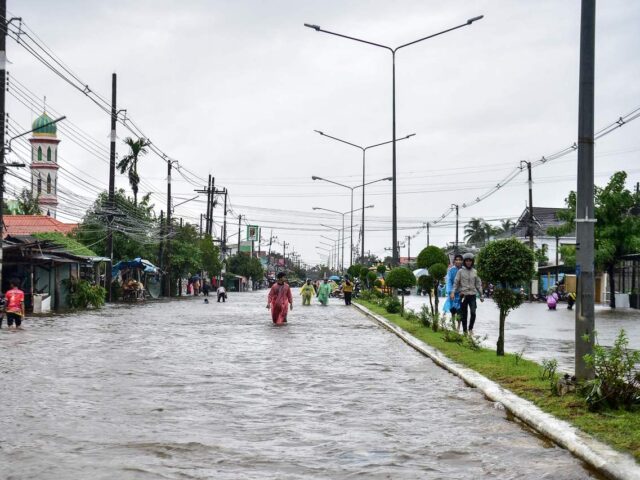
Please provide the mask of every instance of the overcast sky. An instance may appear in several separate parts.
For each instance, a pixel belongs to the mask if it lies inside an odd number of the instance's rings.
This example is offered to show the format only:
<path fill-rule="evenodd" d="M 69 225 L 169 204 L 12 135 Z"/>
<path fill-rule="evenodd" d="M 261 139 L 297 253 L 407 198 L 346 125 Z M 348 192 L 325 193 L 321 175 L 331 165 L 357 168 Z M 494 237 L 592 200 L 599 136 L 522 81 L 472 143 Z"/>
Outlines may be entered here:
<path fill-rule="evenodd" d="M 305 21 L 326 29 L 395 47 L 485 14 L 484 19 L 470 26 L 401 50 L 397 55 L 397 137 L 416 132 L 416 136 L 398 143 L 399 240 L 412 235 L 412 255 L 427 244 L 423 223 L 437 219 L 453 203 L 463 204 L 486 192 L 523 160 L 536 160 L 573 144 L 577 136 L 580 1 L 433 1 L 176 1 L 8 0 L 8 8 L 91 89 L 110 99 L 111 73 L 118 73 L 118 104 L 158 148 L 200 177 L 203 187 L 208 173 L 215 176 L 217 185 L 228 187 L 234 215 L 245 214 L 248 223 L 263 226 L 263 238 L 273 231 L 280 241 L 289 241 L 308 263 L 319 263 L 319 235 L 336 236 L 318 225 L 342 226 L 339 215 L 312 212 L 313 206 L 346 212 L 350 210 L 350 190 L 310 179 L 313 174 L 353 186 L 362 184 L 362 158 L 359 150 L 317 135 L 314 128 L 363 146 L 391 140 L 391 56 L 387 51 L 304 28 Z M 67 126 L 60 127 L 60 187 L 75 194 L 73 205 L 60 199 L 60 219 L 75 221 L 108 183 L 109 116 L 43 65 L 12 39 L 6 40 L 10 76 L 41 99 L 46 95 L 48 109 L 68 116 Z M 595 128 L 604 126 L 640 106 L 640 1 L 608 0 L 597 4 Z M 596 146 L 596 184 L 604 184 L 615 170 L 628 170 L 630 185 L 639 180 L 640 121 L 635 121 L 600 140 Z M 534 168 L 534 206 L 561 207 L 569 190 L 576 188 L 576 154 Z M 366 188 L 367 218 L 366 249 L 382 257 L 391 245 L 391 181 Z M 460 212 L 461 226 L 474 216 L 487 219 L 518 218 L 528 201 L 525 173 L 495 195 Z M 157 210 L 166 208 L 166 163 L 151 153 L 140 162 L 141 193 L 152 191 Z M 367 182 L 391 175 L 391 146 L 373 148 L 367 155 Z M 28 108 L 16 99 L 18 84 L 10 84 L 7 102 L 11 119 L 25 128 L 42 111 L 40 106 Z M 431 243 L 443 246 L 454 239 L 453 215 L 431 230 Z M 174 214 L 197 224 L 205 208 L 204 198 L 177 207 Z M 193 196 L 194 185 L 175 174 L 173 188 L 176 204 Z M 101 146 L 71 136 L 70 127 L 92 136 Z M 118 155 L 128 153 L 121 141 L 129 132 L 119 126 Z M 117 177 L 117 186 L 129 189 L 125 176 Z M 356 190 L 355 209 L 362 206 L 361 191 Z M 231 218 L 230 234 L 237 232 L 237 218 Z"/>

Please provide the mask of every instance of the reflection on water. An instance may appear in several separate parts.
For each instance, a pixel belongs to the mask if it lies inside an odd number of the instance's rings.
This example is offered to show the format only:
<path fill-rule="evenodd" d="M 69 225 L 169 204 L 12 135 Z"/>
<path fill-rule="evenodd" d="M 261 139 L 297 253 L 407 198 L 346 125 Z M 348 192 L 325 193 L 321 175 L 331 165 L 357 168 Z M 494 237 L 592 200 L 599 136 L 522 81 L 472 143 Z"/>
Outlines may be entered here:
<path fill-rule="evenodd" d="M 334 302 L 330 307 L 295 307 L 287 327 L 274 327 L 268 319 L 263 292 L 231 295 L 227 304 L 205 304 L 199 299 L 106 308 L 102 311 L 44 319 L 28 319 L 24 333 L 0 332 L 0 374 L 3 414 L 0 418 L 0 478 L 25 479 L 219 479 L 376 478 L 411 479 L 540 478 L 571 479 L 590 478 L 590 473 L 567 452 L 530 433 L 461 382 L 352 309 Z"/>

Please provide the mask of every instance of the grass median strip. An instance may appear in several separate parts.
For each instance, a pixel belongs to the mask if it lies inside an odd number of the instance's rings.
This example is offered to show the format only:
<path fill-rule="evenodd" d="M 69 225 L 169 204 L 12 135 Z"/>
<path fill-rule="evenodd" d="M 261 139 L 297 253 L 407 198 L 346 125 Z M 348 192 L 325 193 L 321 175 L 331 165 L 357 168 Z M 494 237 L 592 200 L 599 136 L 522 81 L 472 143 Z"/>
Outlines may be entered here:
<path fill-rule="evenodd" d="M 363 300 L 356 301 L 373 312 L 382 316 L 417 338 L 440 351 L 453 361 L 472 369 L 538 406 L 542 410 L 574 425 L 583 431 L 619 450 L 630 453 L 640 464 L 640 411 L 627 411 L 623 410 L 594 412 L 589 411 L 583 397 L 572 392 L 560 397 L 552 393 L 549 380 L 541 380 L 540 375 L 543 369 L 541 365 L 513 354 L 507 354 L 503 357 L 497 356 L 494 350 L 485 349 L 473 350 L 457 343 L 444 341 L 442 332 L 435 332 L 418 321 L 410 321 L 397 314 L 388 314 L 384 308 Z"/>

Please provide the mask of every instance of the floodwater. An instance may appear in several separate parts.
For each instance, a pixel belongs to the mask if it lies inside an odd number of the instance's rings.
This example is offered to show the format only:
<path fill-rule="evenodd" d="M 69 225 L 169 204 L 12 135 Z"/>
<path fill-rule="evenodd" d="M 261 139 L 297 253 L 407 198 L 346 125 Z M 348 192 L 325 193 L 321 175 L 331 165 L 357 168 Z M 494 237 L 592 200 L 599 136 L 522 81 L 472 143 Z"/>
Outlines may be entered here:
<path fill-rule="evenodd" d="M 515 353 L 523 353 L 523 357 L 539 362 L 545 359 L 557 359 L 560 371 L 573 373 L 575 369 L 575 310 L 568 310 L 566 302 L 559 303 L 557 310 L 549 310 L 544 302 L 525 303 L 508 314 L 505 326 L 505 351 Z M 630 348 L 640 350 L 640 310 L 632 309 L 611 309 L 607 306 L 597 305 L 595 312 L 595 324 L 598 342 L 604 346 L 612 346 L 621 329 L 626 332 Z M 477 317 L 474 333 L 486 338 L 483 343 L 487 348 L 495 348 L 499 331 L 499 309 L 491 299 L 484 302 L 477 302 Z M 428 298 L 424 296 L 410 295 L 405 298 L 406 307 L 419 311 L 422 304 L 428 302 Z M 441 297 L 440 308 L 444 301 Z"/>
<path fill-rule="evenodd" d="M 570 479 L 597 478 L 570 454 L 513 421 L 480 394 L 356 311 L 335 301 L 329 307 L 296 305 L 285 327 L 271 325 L 263 292 L 230 294 L 227 304 L 204 304 L 201 298 L 141 305 L 106 307 L 103 311 L 26 320 L 24 332 L 0 331 L 0 372 L 2 412 L 0 419 L 0 479 L 303 479 L 365 478 L 370 479 Z"/>

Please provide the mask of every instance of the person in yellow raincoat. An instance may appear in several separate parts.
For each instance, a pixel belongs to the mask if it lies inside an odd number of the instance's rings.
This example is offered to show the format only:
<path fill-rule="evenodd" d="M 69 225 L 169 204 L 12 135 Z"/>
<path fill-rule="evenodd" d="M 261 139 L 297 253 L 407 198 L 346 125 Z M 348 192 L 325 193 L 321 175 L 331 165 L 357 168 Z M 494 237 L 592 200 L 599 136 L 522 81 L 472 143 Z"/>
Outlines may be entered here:
<path fill-rule="evenodd" d="M 306 283 L 302 286 L 301 291 L 301 293 L 303 300 L 302 304 L 303 306 L 307 305 L 311 305 L 311 299 L 314 294 L 315 296 L 315 290 L 311 282 L 311 280 L 307 279 Z"/>

